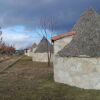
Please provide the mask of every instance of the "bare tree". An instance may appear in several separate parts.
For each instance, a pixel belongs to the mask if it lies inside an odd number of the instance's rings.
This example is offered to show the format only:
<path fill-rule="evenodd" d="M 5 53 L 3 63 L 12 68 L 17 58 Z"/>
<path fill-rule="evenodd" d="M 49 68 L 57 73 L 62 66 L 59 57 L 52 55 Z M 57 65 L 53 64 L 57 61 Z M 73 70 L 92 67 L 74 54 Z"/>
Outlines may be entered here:
<path fill-rule="evenodd" d="M 39 31 L 37 33 L 39 36 L 43 38 L 44 37 L 46 37 L 47 39 L 47 43 L 46 41 L 47 45 L 47 50 L 48 62 L 48 66 L 50 66 L 51 60 L 51 58 L 53 46 L 52 47 L 51 45 L 51 49 L 48 44 L 48 38 L 51 44 L 52 45 L 51 39 L 53 35 L 54 31 L 55 24 L 54 19 L 53 17 L 49 18 L 49 19 L 45 17 L 42 17 L 41 19 L 40 17 L 39 26 L 37 27 Z"/>
<path fill-rule="evenodd" d="M 1 28 L 0 26 L 0 54 L 3 55 L 12 55 L 16 52 L 15 51 L 14 45 L 8 46 L 10 45 L 8 45 L 3 41 Z"/>
<path fill-rule="evenodd" d="M 2 35 L 1 26 L 0 28 L 0 46 L 2 42 Z"/>
<path fill-rule="evenodd" d="M 0 55 L 2 51 L 2 35 L 1 26 L 0 28 Z"/>

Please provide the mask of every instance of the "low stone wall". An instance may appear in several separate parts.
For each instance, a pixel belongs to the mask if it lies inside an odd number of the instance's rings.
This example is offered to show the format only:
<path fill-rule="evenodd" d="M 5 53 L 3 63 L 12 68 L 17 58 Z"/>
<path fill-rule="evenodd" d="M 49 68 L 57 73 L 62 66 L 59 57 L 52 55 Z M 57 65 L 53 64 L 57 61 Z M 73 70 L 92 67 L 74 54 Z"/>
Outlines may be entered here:
<path fill-rule="evenodd" d="M 48 62 L 48 58 L 47 53 L 33 53 L 32 56 L 32 61 L 43 62 Z M 51 57 L 51 63 L 52 61 L 52 55 Z"/>
<path fill-rule="evenodd" d="M 32 51 L 28 50 L 27 49 L 27 53 L 24 54 L 27 56 L 32 57 L 32 53 L 33 55 Z"/>
<path fill-rule="evenodd" d="M 26 55 L 27 51 L 25 49 L 24 51 L 24 55 Z"/>
<path fill-rule="evenodd" d="M 24 53 L 25 55 L 31 57 L 32 57 L 33 54 L 36 49 L 36 48 L 31 49 L 33 50 L 30 49 L 26 51 L 28 52 L 24 51 Z"/>
<path fill-rule="evenodd" d="M 32 54 L 34 53 L 30 52 L 28 54 L 29 57 L 32 57 Z"/>
<path fill-rule="evenodd" d="M 100 58 L 86 58 L 70 57 L 72 58 L 68 57 L 63 58 L 61 57 L 58 56 L 54 57 L 54 79 L 56 82 L 68 84 L 69 85 L 78 87 L 86 89 L 100 89 Z"/>
<path fill-rule="evenodd" d="M 28 51 L 24 53 L 26 56 L 29 56 L 29 51 Z"/>

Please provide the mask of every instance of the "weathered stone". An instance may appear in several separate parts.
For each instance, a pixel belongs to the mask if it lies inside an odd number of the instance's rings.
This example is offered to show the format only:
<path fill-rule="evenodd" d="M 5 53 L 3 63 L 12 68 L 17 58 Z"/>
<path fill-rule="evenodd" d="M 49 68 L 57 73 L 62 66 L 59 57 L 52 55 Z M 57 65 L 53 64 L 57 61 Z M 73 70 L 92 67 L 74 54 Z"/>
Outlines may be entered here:
<path fill-rule="evenodd" d="M 32 56 L 32 61 L 41 62 L 48 62 L 48 54 L 46 53 L 33 53 Z M 51 58 L 50 60 L 52 63 L 53 59 L 53 55 L 51 53 Z"/>
<path fill-rule="evenodd" d="M 54 59 L 54 78 L 56 82 L 58 82 L 68 84 L 72 86 L 74 86 L 86 89 L 100 89 L 100 67 L 99 69 L 100 65 L 100 58 L 86 58 L 70 57 L 66 57 L 62 58 L 64 57 L 55 56 Z"/>

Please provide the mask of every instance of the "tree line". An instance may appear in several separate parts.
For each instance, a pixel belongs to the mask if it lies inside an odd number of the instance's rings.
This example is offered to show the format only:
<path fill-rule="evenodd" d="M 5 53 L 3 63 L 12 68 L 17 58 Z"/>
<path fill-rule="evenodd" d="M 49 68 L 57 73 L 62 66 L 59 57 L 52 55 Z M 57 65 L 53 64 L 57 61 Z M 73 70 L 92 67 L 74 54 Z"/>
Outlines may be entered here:
<path fill-rule="evenodd" d="M 15 53 L 15 49 L 13 45 L 7 45 L 3 40 L 1 28 L 0 26 L 0 55 L 13 55 Z"/>

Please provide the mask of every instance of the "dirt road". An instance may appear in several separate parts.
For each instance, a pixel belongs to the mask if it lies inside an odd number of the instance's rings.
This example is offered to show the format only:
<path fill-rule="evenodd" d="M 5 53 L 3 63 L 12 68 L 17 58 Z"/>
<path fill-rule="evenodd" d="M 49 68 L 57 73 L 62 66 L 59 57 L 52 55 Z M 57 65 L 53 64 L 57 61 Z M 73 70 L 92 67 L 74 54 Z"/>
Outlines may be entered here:
<path fill-rule="evenodd" d="M 0 63 L 0 73 L 6 70 L 7 69 L 18 60 L 23 56 L 15 56 L 17 57 L 12 57 L 12 58 L 4 61 Z"/>
<path fill-rule="evenodd" d="M 53 69 L 52 65 L 51 67 L 46 66 L 49 65 L 46 63 L 34 62 L 33 63 L 31 58 L 23 56 L 19 61 L 18 61 L 5 70 L 3 70 L 2 65 L 1 68 L 3 71 L 0 75 L 0 100 L 100 100 L 100 91 L 92 90 L 87 90 L 81 89 L 74 87 L 69 86 L 67 85 L 61 84 L 54 82 L 53 75 Z M 4 67 L 10 63 L 11 65 L 12 63 L 12 62 L 16 61 L 17 58 L 15 58 L 2 64 Z"/>

